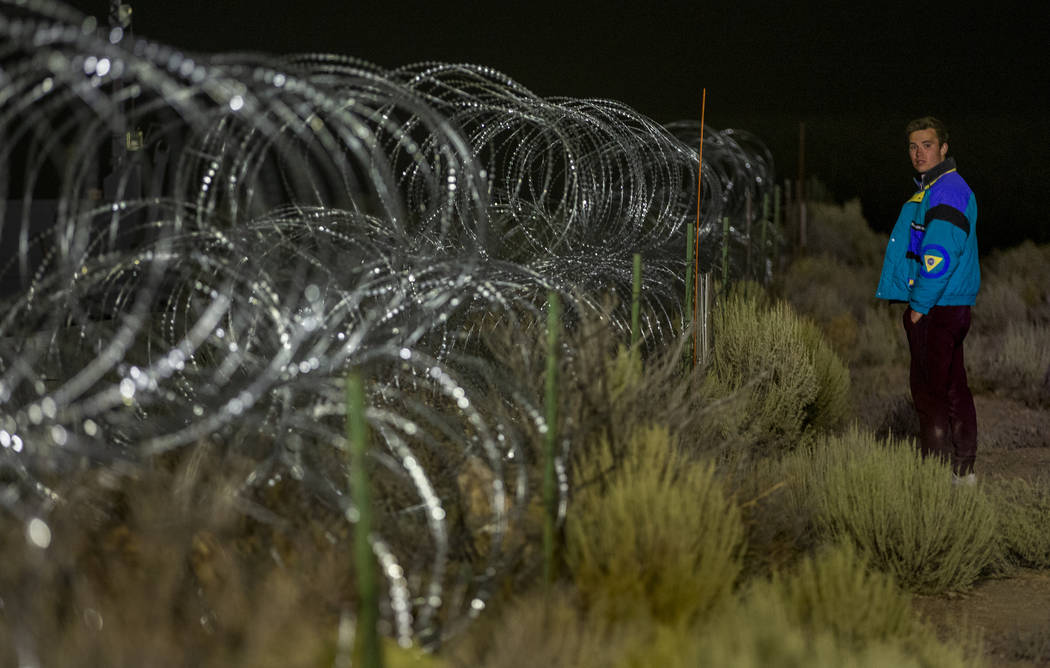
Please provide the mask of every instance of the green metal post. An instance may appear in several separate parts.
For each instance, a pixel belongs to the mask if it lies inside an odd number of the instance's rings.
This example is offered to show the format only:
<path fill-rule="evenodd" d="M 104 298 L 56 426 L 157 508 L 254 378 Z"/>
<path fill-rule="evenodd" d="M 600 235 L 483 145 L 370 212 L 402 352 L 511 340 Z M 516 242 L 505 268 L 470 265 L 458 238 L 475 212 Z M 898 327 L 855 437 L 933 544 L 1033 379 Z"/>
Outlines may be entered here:
<path fill-rule="evenodd" d="M 560 300 L 557 291 L 551 290 L 548 296 L 547 352 L 545 395 L 547 432 L 545 436 L 543 490 L 545 516 L 543 542 L 544 550 L 544 579 L 547 584 L 552 584 L 556 577 L 556 541 L 557 485 L 555 470 L 558 410 L 558 353 L 561 318 Z"/>
<path fill-rule="evenodd" d="M 767 265 L 767 230 L 769 223 L 768 219 L 769 215 L 769 195 L 767 192 L 763 197 L 762 219 L 761 240 L 761 263 L 762 281 L 765 285 L 767 277 L 766 269 Z"/>
<path fill-rule="evenodd" d="M 372 510 L 370 480 L 366 458 L 368 435 L 368 430 L 365 418 L 363 381 L 358 373 L 352 372 L 347 375 L 346 388 L 347 431 L 349 444 L 350 464 L 349 472 L 351 497 L 358 513 L 353 539 L 354 559 L 357 576 L 360 599 L 356 626 L 354 656 L 357 660 L 354 664 L 372 668 L 382 668 L 383 658 L 377 626 L 379 619 L 379 592 L 376 564 L 369 538 L 372 530 Z"/>
<path fill-rule="evenodd" d="M 633 279 L 632 302 L 631 339 L 631 347 L 633 351 L 637 351 L 640 335 L 640 300 L 642 277 L 642 258 L 640 253 L 635 253 L 633 257 Z"/>
<path fill-rule="evenodd" d="M 780 185 L 775 185 L 774 194 L 774 200 L 773 229 L 778 234 L 782 233 L 783 229 L 782 222 L 782 212 L 781 207 L 782 193 Z M 774 271 L 781 271 L 780 250 L 781 244 L 775 240 L 773 252 L 774 260 Z"/>
<path fill-rule="evenodd" d="M 749 188 L 745 194 L 745 225 L 744 236 L 747 245 L 746 249 L 745 276 L 748 281 L 753 277 L 752 270 L 752 228 L 753 206 L 751 191 Z"/>
<path fill-rule="evenodd" d="M 775 229 L 780 229 L 781 223 L 781 208 L 782 192 L 781 187 L 778 183 L 774 189 L 774 206 L 773 223 Z"/>
<path fill-rule="evenodd" d="M 694 314 L 693 295 L 694 279 L 693 275 L 694 261 L 695 229 L 693 225 L 689 223 L 687 232 L 686 259 L 686 266 L 685 303 L 683 311 L 682 331 L 684 332 L 689 324 L 693 322 Z"/>
<path fill-rule="evenodd" d="M 723 240 L 722 267 L 722 291 L 724 295 L 728 289 L 728 265 L 729 243 L 729 239 L 730 221 L 728 216 L 723 218 Z"/>

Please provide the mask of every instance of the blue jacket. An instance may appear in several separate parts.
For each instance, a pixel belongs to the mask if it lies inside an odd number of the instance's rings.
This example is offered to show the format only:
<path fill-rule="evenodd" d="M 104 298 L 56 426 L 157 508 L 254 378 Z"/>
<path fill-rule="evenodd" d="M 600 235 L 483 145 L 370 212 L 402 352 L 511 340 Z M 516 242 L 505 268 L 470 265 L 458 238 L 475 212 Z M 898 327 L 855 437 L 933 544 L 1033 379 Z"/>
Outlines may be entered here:
<path fill-rule="evenodd" d="M 904 205 L 891 233 L 876 294 L 879 299 L 909 303 L 912 310 L 925 314 L 935 305 L 973 305 L 980 285 L 980 274 L 976 233 L 977 209 L 975 196 L 957 171 L 954 159 L 948 158 L 915 180 L 919 189 Z"/>

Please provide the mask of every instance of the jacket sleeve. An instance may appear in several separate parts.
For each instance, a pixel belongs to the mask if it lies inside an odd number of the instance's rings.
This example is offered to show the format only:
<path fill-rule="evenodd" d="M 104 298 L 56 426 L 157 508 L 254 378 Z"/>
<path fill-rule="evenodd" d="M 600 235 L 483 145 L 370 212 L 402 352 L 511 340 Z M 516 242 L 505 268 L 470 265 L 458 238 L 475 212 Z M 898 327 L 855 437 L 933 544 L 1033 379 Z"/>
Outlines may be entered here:
<path fill-rule="evenodd" d="M 925 215 L 926 229 L 919 252 L 920 270 L 911 292 L 909 304 L 912 310 L 925 314 L 937 304 L 946 287 L 951 276 L 957 268 L 971 230 L 971 223 L 964 214 L 965 204 L 960 209 L 955 202 L 932 201 Z"/>

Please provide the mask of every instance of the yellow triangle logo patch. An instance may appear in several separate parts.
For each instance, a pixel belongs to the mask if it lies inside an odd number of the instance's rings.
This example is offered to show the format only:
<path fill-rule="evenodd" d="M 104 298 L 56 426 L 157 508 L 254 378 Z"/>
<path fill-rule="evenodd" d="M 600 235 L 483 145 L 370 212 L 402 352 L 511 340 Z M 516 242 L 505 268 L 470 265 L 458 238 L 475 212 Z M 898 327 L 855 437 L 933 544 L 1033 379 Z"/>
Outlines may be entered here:
<path fill-rule="evenodd" d="M 931 272 L 943 262 L 943 258 L 933 255 L 925 255 L 924 258 L 925 267 L 927 272 Z"/>

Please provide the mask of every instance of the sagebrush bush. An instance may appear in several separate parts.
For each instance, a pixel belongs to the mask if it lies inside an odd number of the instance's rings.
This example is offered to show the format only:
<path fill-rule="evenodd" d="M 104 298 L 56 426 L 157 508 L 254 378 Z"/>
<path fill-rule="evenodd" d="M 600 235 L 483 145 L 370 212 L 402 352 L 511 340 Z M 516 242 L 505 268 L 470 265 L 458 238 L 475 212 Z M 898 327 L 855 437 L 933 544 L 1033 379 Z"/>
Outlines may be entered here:
<path fill-rule="evenodd" d="M 609 326 L 608 318 L 597 312 L 582 312 L 574 329 L 564 331 L 567 355 L 561 360 L 559 413 L 563 416 L 559 429 L 567 441 L 573 443 L 573 456 L 588 458 L 590 446 L 608 440 L 616 451 L 621 449 L 620 441 L 639 427 L 652 424 L 665 425 L 674 441 L 694 452 L 716 452 L 724 448 L 718 432 L 717 415 L 729 407 L 704 391 L 706 372 L 702 364 L 684 374 L 686 353 L 691 343 L 691 335 L 684 335 L 670 342 L 666 348 L 642 356 L 625 348 L 623 341 Z M 530 365 L 512 365 L 512 376 L 533 380 L 535 396 L 543 396 L 543 366 L 534 362 Z M 507 333 L 502 335 L 506 341 L 495 352 L 500 359 L 513 359 L 516 355 L 517 341 L 525 336 Z M 531 356 L 543 362 L 542 349 L 534 347 Z"/>
<path fill-rule="evenodd" d="M 244 479 L 254 464 L 233 455 L 221 455 L 206 444 L 199 444 L 126 477 L 94 471 L 72 473 L 55 483 L 63 502 L 46 517 L 53 539 L 46 551 L 28 543 L 22 518 L 0 513 L 0 543 L 4 548 L 0 587 L 7 610 L 19 611 L 1 625 L 13 630 L 7 639 L 0 633 L 0 665 L 18 665 L 19 648 L 36 652 L 36 666 L 243 666 L 274 667 L 331 665 L 341 610 L 351 608 L 356 597 L 353 570 L 346 555 L 349 551 L 348 524 L 336 510 L 314 503 L 307 514 L 298 511 L 311 501 L 298 485 L 285 483 L 244 490 Z M 264 507 L 259 495 L 267 494 L 266 506 L 282 522 L 262 522 L 239 511 L 237 505 Z"/>
<path fill-rule="evenodd" d="M 817 393 L 812 402 L 806 408 L 805 420 L 808 427 L 818 432 L 830 431 L 842 424 L 850 410 L 850 385 L 851 381 L 848 369 L 844 366 L 836 353 L 825 343 L 821 332 L 816 325 L 805 319 L 802 324 L 802 332 L 806 349 L 810 352 L 811 360 L 817 383 Z"/>
<path fill-rule="evenodd" d="M 1030 398 L 1046 400 L 1050 398 L 1050 339 L 1047 335 L 1047 327 L 1030 323 L 1012 323 L 1007 329 L 999 358 L 1000 372 L 1005 378 L 1013 378 L 1013 388 Z"/>
<path fill-rule="evenodd" d="M 997 510 L 999 536 L 1008 561 L 1019 566 L 1041 568 L 1050 568 L 1050 477 L 1044 475 L 1031 482 L 1019 478 L 996 481 L 987 487 Z"/>
<path fill-rule="evenodd" d="M 739 499 L 747 536 L 744 558 L 744 578 L 765 577 L 796 562 L 799 557 L 815 547 L 817 540 L 812 506 L 800 488 L 801 475 L 795 468 L 793 456 L 753 459 L 734 473 L 731 482 L 734 494 Z"/>
<path fill-rule="evenodd" d="M 989 277 L 983 279 L 972 313 L 971 329 L 976 334 L 1001 334 L 1010 323 L 1026 322 L 1027 318 L 1027 308 L 1024 299 L 1017 289 L 1007 281 Z"/>
<path fill-rule="evenodd" d="M 871 662 L 861 662 L 852 648 L 846 649 L 828 632 L 813 634 L 791 620 L 785 607 L 778 600 L 759 597 L 748 600 L 710 626 L 699 637 L 694 666 L 728 666 L 736 668 L 763 668 L 774 665 L 785 668 L 818 668 L 847 665 L 870 666 Z M 890 663 L 883 663 L 878 665 L 908 665 L 899 661 L 907 659 L 900 652 L 879 659 L 891 659 Z"/>
<path fill-rule="evenodd" d="M 644 383 L 644 370 L 641 356 L 620 345 L 615 356 L 606 367 L 606 373 L 610 399 L 614 404 L 627 397 Z"/>
<path fill-rule="evenodd" d="M 874 298 L 874 294 L 878 279 L 879 266 L 861 267 L 851 266 L 836 258 L 825 256 L 804 256 L 794 261 L 783 277 L 780 292 L 796 312 L 815 321 L 836 353 L 851 365 L 880 365 L 907 361 L 907 347 L 900 316 L 903 309 Z"/>
<path fill-rule="evenodd" d="M 874 287 L 878 281 L 878 269 L 874 267 L 858 267 L 847 265 L 839 258 L 822 255 L 807 255 L 795 259 L 782 277 L 780 290 L 784 298 L 800 313 L 806 315 L 823 324 L 843 314 L 852 316 L 858 320 L 862 317 L 865 306 L 874 298 Z"/>
<path fill-rule="evenodd" d="M 1050 405 L 1050 340 L 1046 325 L 1024 321 L 1008 323 L 1003 332 L 996 335 L 976 334 L 966 341 L 967 370 L 973 378 L 975 388 L 993 390 L 999 394 L 1014 397 L 1035 405 Z"/>
<path fill-rule="evenodd" d="M 768 584 L 783 601 L 793 621 L 815 630 L 829 630 L 841 639 L 849 641 L 859 646 L 878 641 L 909 639 L 918 631 L 919 621 L 911 608 L 909 596 L 900 589 L 891 575 L 871 569 L 852 543 L 833 544 L 821 550 L 814 556 L 805 558 L 788 574 L 776 574 Z"/>
<path fill-rule="evenodd" d="M 852 363 L 867 366 L 877 366 L 899 364 L 905 365 L 909 363 L 910 355 L 905 332 L 902 325 L 902 317 L 903 307 L 882 301 L 871 300 L 865 305 L 864 316 L 860 321 L 855 347 L 844 356 Z"/>
<path fill-rule="evenodd" d="M 602 668 L 614 665 L 626 645 L 643 644 L 648 638 L 650 626 L 645 619 L 619 627 L 614 634 L 608 621 L 586 614 L 570 590 L 552 587 L 549 591 L 534 590 L 507 601 L 476 622 L 470 633 L 453 639 L 441 652 L 450 664 L 457 666 L 483 666 L 487 668 L 533 668 L 537 666 L 556 668 Z"/>
<path fill-rule="evenodd" d="M 614 453 L 608 440 L 573 468 L 573 495 L 565 525 L 565 556 L 575 584 L 593 608 L 615 619 L 644 609 L 658 620 L 666 622 L 690 621 L 706 612 L 728 595 L 741 568 L 743 529 L 739 510 L 725 495 L 711 465 L 688 459 L 675 445 L 664 427 L 636 429 L 625 441 L 625 451 Z"/>
<path fill-rule="evenodd" d="M 725 394 L 741 393 L 746 403 L 744 424 L 727 425 L 729 429 L 746 433 L 760 450 L 791 448 L 811 438 L 820 430 L 836 427 L 846 413 L 849 391 L 849 373 L 814 326 L 796 314 L 782 301 L 765 308 L 754 300 L 732 294 L 723 304 L 715 318 L 715 343 L 711 361 L 711 377 Z"/>
<path fill-rule="evenodd" d="M 799 622 L 796 614 L 774 588 L 752 589 L 740 602 L 701 630 L 693 661 L 688 665 L 742 668 L 764 668 L 771 665 L 780 668 L 814 668 L 852 666 L 867 668 L 936 666 L 947 668 L 978 665 L 963 649 L 940 642 L 931 634 L 925 634 L 921 642 L 917 642 L 914 635 L 907 638 L 893 638 L 860 645 L 829 630 L 811 627 Z M 865 606 L 867 601 L 859 600 L 854 603 L 859 607 Z"/>
<path fill-rule="evenodd" d="M 840 206 L 829 202 L 808 202 L 807 252 L 812 255 L 823 254 L 833 258 L 841 264 L 863 267 L 880 267 L 882 259 L 887 243 L 887 236 L 873 231 L 863 216 L 859 199 L 853 199 Z"/>
<path fill-rule="evenodd" d="M 1003 283 L 1021 298 L 1028 310 L 1029 319 L 1034 322 L 1047 320 L 1050 316 L 1050 245 L 1037 245 L 1030 241 L 1026 241 L 1012 248 L 996 251 L 982 264 L 987 283 Z"/>
<path fill-rule="evenodd" d="M 875 567 L 893 575 L 902 586 L 914 592 L 931 593 L 966 589 L 995 556 L 996 520 L 992 504 L 980 487 L 953 487 L 948 466 L 934 458 L 923 459 L 911 442 L 877 441 L 871 434 L 852 429 L 842 436 L 831 437 L 811 450 L 812 466 L 806 485 L 816 507 L 817 522 L 829 540 L 852 540 Z"/>

